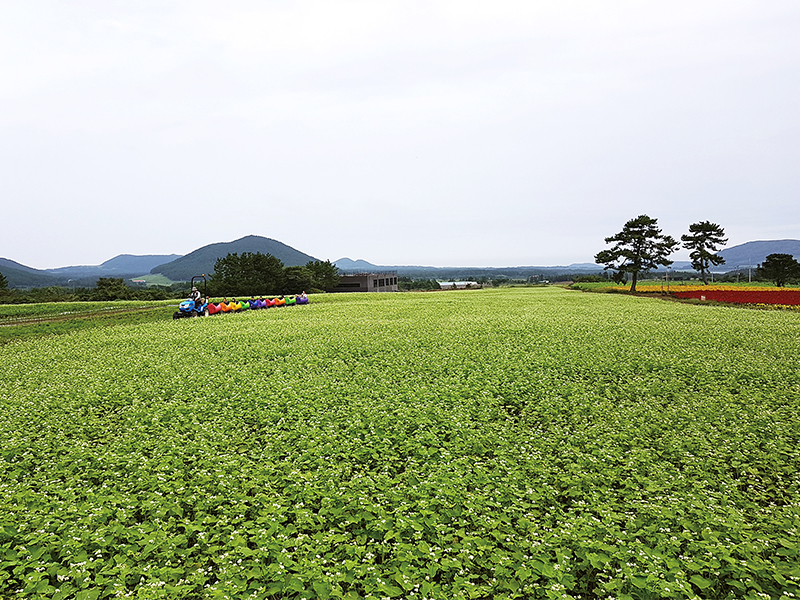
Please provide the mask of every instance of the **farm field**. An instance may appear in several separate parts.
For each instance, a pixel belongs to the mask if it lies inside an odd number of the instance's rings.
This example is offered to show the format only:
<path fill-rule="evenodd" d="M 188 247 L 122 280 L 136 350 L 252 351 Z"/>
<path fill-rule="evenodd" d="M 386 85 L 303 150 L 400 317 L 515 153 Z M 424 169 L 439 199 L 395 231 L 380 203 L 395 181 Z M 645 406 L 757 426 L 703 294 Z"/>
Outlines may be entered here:
<path fill-rule="evenodd" d="M 0 305 L 0 324 L 11 323 L 19 323 L 30 320 L 120 312 L 127 310 L 168 306 L 174 306 L 179 302 L 175 300 L 166 300 L 154 302 L 134 301 L 75 302 L 54 302 L 35 304 L 12 304 Z"/>
<path fill-rule="evenodd" d="M 308 306 L 216 317 L 101 327 L 0 346 L 0 598 L 337 598 L 531 599 L 792 598 L 800 592 L 800 313 L 669 303 L 618 294 L 587 294 L 555 288 L 516 288 L 499 290 L 314 296 Z"/>
<path fill-rule="evenodd" d="M 0 305 L 0 346 L 15 340 L 40 338 L 99 327 L 155 321 L 160 321 L 170 316 L 174 312 L 177 300 L 167 300 L 154 302 L 128 301 L 49 303 L 13 305 Z"/>

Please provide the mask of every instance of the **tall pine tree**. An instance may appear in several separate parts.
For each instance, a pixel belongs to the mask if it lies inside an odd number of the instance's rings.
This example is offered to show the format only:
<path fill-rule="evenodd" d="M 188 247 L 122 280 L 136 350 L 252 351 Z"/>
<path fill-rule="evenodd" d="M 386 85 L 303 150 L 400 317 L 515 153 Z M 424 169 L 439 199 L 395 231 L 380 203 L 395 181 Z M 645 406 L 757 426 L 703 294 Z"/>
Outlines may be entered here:
<path fill-rule="evenodd" d="M 661 229 L 657 227 L 657 220 L 641 214 L 638 218 L 629 220 L 624 226 L 622 231 L 612 236 L 605 238 L 605 242 L 615 244 L 612 248 L 599 252 L 595 257 L 595 263 L 604 264 L 606 269 L 612 269 L 619 273 L 632 273 L 631 292 L 635 292 L 639 274 L 661 266 L 668 266 L 674 262 L 666 258 L 673 253 L 678 243 L 675 239 L 668 235 L 663 235 Z"/>
<path fill-rule="evenodd" d="M 683 247 L 691 251 L 689 255 L 692 263 L 692 268 L 701 273 L 704 284 L 708 285 L 707 276 L 711 265 L 717 266 L 725 262 L 724 258 L 715 253 L 729 241 L 724 236 L 724 229 L 717 224 L 706 221 L 690 224 L 689 229 L 690 233 L 682 235 Z"/>

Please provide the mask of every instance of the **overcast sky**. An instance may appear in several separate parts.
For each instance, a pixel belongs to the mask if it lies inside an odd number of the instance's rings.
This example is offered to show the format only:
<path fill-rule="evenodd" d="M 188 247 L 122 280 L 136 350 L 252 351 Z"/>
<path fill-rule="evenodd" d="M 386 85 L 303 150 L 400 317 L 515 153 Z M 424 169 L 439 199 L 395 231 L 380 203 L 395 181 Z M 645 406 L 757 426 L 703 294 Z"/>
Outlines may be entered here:
<path fill-rule="evenodd" d="M 100 263 L 119 254 L 184 254 L 204 245 L 253 234 L 274 238 L 320 259 L 359 258 L 385 265 L 485 266 L 552 265 L 591 261 L 628 219 L 644 213 L 657 218 L 664 231 L 679 239 L 693 221 L 709 220 L 724 226 L 732 245 L 760 239 L 800 238 L 800 4 L 797 0 L 549 1 L 253 1 L 6 1 L 0 2 L 0 256 L 37 268 Z"/>

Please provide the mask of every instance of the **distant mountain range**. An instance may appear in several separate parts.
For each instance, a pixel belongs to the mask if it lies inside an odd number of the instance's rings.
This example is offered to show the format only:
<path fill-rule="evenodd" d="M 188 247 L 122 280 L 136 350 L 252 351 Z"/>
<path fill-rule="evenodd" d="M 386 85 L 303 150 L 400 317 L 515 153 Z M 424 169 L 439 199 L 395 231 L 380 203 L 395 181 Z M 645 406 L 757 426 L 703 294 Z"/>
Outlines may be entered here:
<path fill-rule="evenodd" d="M 334 264 L 341 270 L 350 273 L 388 269 L 394 271 L 417 270 L 421 269 L 430 270 L 446 270 L 455 269 L 459 270 L 492 269 L 547 269 L 556 270 L 560 272 L 595 270 L 603 267 L 593 263 L 575 263 L 565 266 L 530 266 L 508 267 L 449 267 L 415 266 L 408 265 L 384 266 L 376 265 L 362 259 L 354 260 L 346 257 L 337 260 Z"/>
<path fill-rule="evenodd" d="M 230 242 L 216 243 L 201 247 L 186 255 L 119 255 L 99 265 L 72 266 L 49 269 L 35 269 L 5 258 L 0 258 L 0 271 L 7 279 L 10 287 L 22 288 L 56 286 L 89 287 L 94 285 L 99 277 L 136 278 L 150 273 L 161 274 L 174 281 L 186 281 L 199 274 L 211 274 L 217 260 L 230 253 L 259 252 L 275 256 L 288 266 L 302 265 L 317 259 L 274 239 L 252 235 Z M 603 267 L 592 263 L 575 263 L 564 266 L 469 267 L 392 266 L 377 265 L 361 259 L 342 258 L 334 262 L 344 273 L 394 271 L 403 277 L 445 279 L 468 277 L 493 277 L 526 278 L 537 274 L 546 277 L 552 274 L 581 273 L 597 273 Z M 714 270 L 724 272 L 761 264 L 769 254 L 778 253 L 791 254 L 800 260 L 800 240 L 778 240 L 754 241 L 724 249 L 720 253 L 727 262 Z M 689 261 L 677 261 L 672 266 L 672 270 L 692 270 Z"/>
<path fill-rule="evenodd" d="M 302 265 L 316 259 L 274 239 L 252 235 L 230 242 L 217 243 L 204 246 L 184 256 L 176 254 L 166 255 L 137 255 L 121 254 L 99 265 L 71 266 L 48 269 L 35 269 L 5 258 L 0 258 L 0 272 L 7 278 L 10 287 L 22 288 L 56 286 L 75 287 L 92 287 L 100 277 L 114 277 L 128 279 L 140 277 L 150 273 L 159 273 L 174 281 L 189 281 L 193 276 L 211 273 L 218 258 L 223 258 L 230 253 L 258 252 L 275 256 L 287 266 Z"/>
<path fill-rule="evenodd" d="M 99 277 L 112 277 L 131 278 L 148 272 L 154 266 L 180 257 L 180 255 L 146 255 L 142 256 L 123 254 L 110 259 L 99 265 L 71 266 L 48 269 L 35 269 L 5 258 L 0 258 L 0 272 L 8 279 L 10 287 L 45 287 L 49 286 L 84 287 L 93 286 Z"/>
<path fill-rule="evenodd" d="M 719 254 L 727 261 L 720 268 L 724 267 L 724 271 L 732 271 L 739 268 L 754 267 L 763 262 L 768 255 L 775 253 L 790 254 L 800 261 L 800 240 L 784 239 L 785 240 L 753 241 L 724 249 Z"/>
<path fill-rule="evenodd" d="M 592 263 L 577 263 L 561 266 L 478 267 L 460 267 L 398 266 L 376 265 L 361 259 L 355 260 L 345 257 L 334 262 L 344 273 L 396 271 L 398 275 L 419 278 L 448 279 L 469 276 L 478 278 L 484 276 L 490 277 L 502 275 L 510 278 L 527 277 L 538 274 L 546 277 L 551 274 L 594 273 L 603 270 L 603 266 Z M 724 264 L 714 268 L 713 271 L 722 273 L 760 264 L 769 254 L 778 253 L 790 254 L 800 259 L 800 240 L 754 241 L 724 249 L 718 253 L 726 260 Z M 671 267 L 673 271 L 692 271 L 691 261 L 675 261 Z"/>
<path fill-rule="evenodd" d="M 135 275 L 149 272 L 154 266 L 179 259 L 181 255 L 174 254 L 168 255 L 135 255 L 123 254 L 115 257 L 97 266 L 72 266 L 49 269 L 44 271 L 57 276 L 76 277 L 89 277 L 93 276 L 111 277 L 123 275 Z"/>
<path fill-rule="evenodd" d="M 765 260 L 766 256 L 775 253 L 789 254 L 800 259 L 800 240 L 787 239 L 783 240 L 753 241 L 721 250 L 719 254 L 725 259 L 725 263 L 710 269 L 716 273 L 723 273 L 742 269 L 755 268 Z M 675 261 L 671 267 L 673 271 L 692 270 L 691 261 Z"/>
<path fill-rule="evenodd" d="M 433 279 L 438 280 L 487 277 L 494 278 L 502 276 L 512 279 L 528 278 L 532 276 L 542 276 L 546 278 L 550 275 L 557 273 L 596 273 L 604 267 L 591 263 L 578 263 L 565 266 L 526 266 L 504 267 L 440 267 L 409 265 L 376 265 L 362 259 L 354 260 L 345 257 L 333 262 L 344 273 L 382 272 L 387 271 L 395 272 L 402 277 Z"/>

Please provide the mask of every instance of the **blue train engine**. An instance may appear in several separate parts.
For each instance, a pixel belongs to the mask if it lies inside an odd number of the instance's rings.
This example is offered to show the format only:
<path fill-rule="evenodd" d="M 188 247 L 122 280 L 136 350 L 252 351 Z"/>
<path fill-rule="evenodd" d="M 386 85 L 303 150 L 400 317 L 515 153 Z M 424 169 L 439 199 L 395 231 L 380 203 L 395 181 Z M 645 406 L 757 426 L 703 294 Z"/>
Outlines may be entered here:
<path fill-rule="evenodd" d="M 188 299 L 183 301 L 179 304 L 178 309 L 173 315 L 173 319 L 186 318 L 190 318 L 209 315 L 207 289 L 207 284 L 205 274 L 193 277 L 191 281 L 191 293 Z M 204 288 L 202 296 L 196 286 L 195 281 L 202 279 Z"/>

